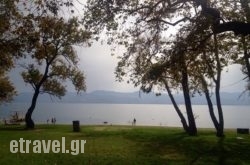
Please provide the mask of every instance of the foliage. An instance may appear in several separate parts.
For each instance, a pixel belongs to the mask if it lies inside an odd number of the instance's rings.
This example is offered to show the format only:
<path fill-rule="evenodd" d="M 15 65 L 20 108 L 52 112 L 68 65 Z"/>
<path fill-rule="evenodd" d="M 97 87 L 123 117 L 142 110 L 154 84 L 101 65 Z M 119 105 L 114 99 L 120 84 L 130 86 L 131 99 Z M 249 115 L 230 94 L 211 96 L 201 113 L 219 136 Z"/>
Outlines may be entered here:
<path fill-rule="evenodd" d="M 23 45 L 16 35 L 15 36 L 15 31 L 18 26 L 18 24 L 20 16 L 17 11 L 19 10 L 15 7 L 16 0 L 2 0 L 0 3 L 0 52 L 1 50 L 0 59 L 0 91 L 1 94 L 0 99 L 0 103 L 7 101 L 10 101 L 15 94 L 15 89 L 9 79 L 6 75 L 9 70 L 14 66 L 14 59 L 20 56 L 20 52 L 22 51 L 22 47 Z"/>
<path fill-rule="evenodd" d="M 90 36 L 87 32 L 80 28 L 76 18 L 69 19 L 66 23 L 63 18 L 50 17 L 48 16 L 44 17 L 40 17 L 30 16 L 32 21 L 34 21 L 33 28 L 35 30 L 28 34 L 28 37 L 33 37 L 35 42 L 32 43 L 31 48 L 29 52 L 34 63 L 30 65 L 26 66 L 27 71 L 23 72 L 22 76 L 25 82 L 30 84 L 34 89 L 42 87 L 41 88 L 40 92 L 44 93 L 48 93 L 59 97 L 64 95 L 66 90 L 65 87 L 61 83 L 67 79 L 71 80 L 75 86 L 77 91 L 85 90 L 85 86 L 83 73 L 77 68 L 78 60 L 76 53 L 72 45 L 77 44 L 81 44 L 87 41 Z"/>
<path fill-rule="evenodd" d="M 60 1 L 48 0 L 24 1 L 14 0 L 1 0 L 0 5 L 0 47 L 1 51 L 0 58 L 0 74 L 2 83 L 12 88 L 2 88 L 1 91 L 6 94 L 8 93 L 8 98 L 5 100 L 9 100 L 15 92 L 12 84 L 6 75 L 9 70 L 16 65 L 14 61 L 20 57 L 26 57 L 34 47 L 33 43 L 37 39 L 35 34 L 29 36 L 28 32 L 34 30 L 32 26 L 36 15 L 41 17 L 46 16 L 56 16 L 65 14 L 62 9 L 65 5 L 69 9 L 73 7 L 73 0 L 67 0 Z M 4 98 L 2 97 L 0 102 L 4 101 Z M 71 14 L 75 11 L 71 10 Z"/>
<path fill-rule="evenodd" d="M 0 69 L 0 104 L 4 102 L 8 102 L 11 101 L 16 94 L 15 88 L 14 87 L 12 83 L 10 82 L 9 77 L 6 76 L 4 72 Z"/>
<path fill-rule="evenodd" d="M 21 74 L 24 82 L 31 85 L 34 90 L 31 105 L 26 114 L 25 119 L 27 128 L 34 128 L 34 123 L 31 117 L 36 105 L 39 94 L 46 93 L 59 98 L 65 95 L 66 87 L 65 82 L 71 81 L 78 93 L 86 90 L 85 79 L 84 73 L 79 69 L 78 64 L 79 60 L 75 50 L 75 46 L 91 45 L 88 41 L 92 35 L 81 26 L 77 17 L 71 16 L 66 16 L 64 12 L 65 8 L 70 9 L 74 6 L 73 1 L 69 0 L 58 1 L 52 0 L 38 0 L 36 1 L 29 1 L 25 2 L 19 1 L 13 4 L 20 10 L 18 13 L 20 17 L 20 21 L 18 26 L 13 28 L 15 31 L 14 36 L 18 36 L 18 40 L 23 44 L 23 51 L 19 53 L 24 59 L 22 60 L 28 62 L 22 65 L 25 70 Z M 72 9 L 70 13 L 74 12 Z"/>
<path fill-rule="evenodd" d="M 34 128 L 34 123 L 31 117 L 36 105 L 37 98 L 40 93 L 47 93 L 54 96 L 60 98 L 65 95 L 66 87 L 62 83 L 69 79 L 73 84 L 78 92 L 86 90 L 84 73 L 80 71 L 77 65 L 78 63 L 78 59 L 75 51 L 74 50 L 73 45 L 87 43 L 87 41 L 90 37 L 90 33 L 87 32 L 79 27 L 79 24 L 77 18 L 73 18 L 68 20 L 67 22 L 62 18 L 53 17 L 49 16 L 43 17 L 30 15 L 27 17 L 31 17 L 31 21 L 34 21 L 32 25 L 34 30 L 26 36 L 33 38 L 32 43 L 31 42 L 28 49 L 32 59 L 34 60 L 33 64 L 26 66 L 27 71 L 23 72 L 22 76 L 25 82 L 30 84 L 34 90 L 34 94 L 32 100 L 31 105 L 27 112 L 25 117 L 26 123 L 27 128 Z M 39 69 L 39 65 L 42 69 Z M 31 41 L 30 39 L 27 41 Z"/>
<path fill-rule="evenodd" d="M 176 89 L 183 91 L 188 115 L 193 116 L 190 101 L 190 96 L 195 96 L 196 93 L 200 94 L 205 93 L 209 101 L 214 86 L 216 95 L 220 121 L 223 128 L 223 117 L 219 94 L 221 75 L 222 70 L 231 64 L 241 61 L 242 66 L 244 62 L 249 63 L 249 58 L 242 58 L 240 54 L 247 50 L 246 45 L 244 50 L 244 46 L 238 47 L 242 41 L 239 39 L 248 37 L 250 24 L 246 21 L 245 16 L 248 10 L 242 4 L 243 0 L 231 3 L 227 0 L 220 1 L 212 0 L 196 0 L 184 1 L 186 0 L 174 1 L 170 0 L 138 1 L 137 0 L 129 1 L 95 0 L 97 1 L 88 1 L 84 22 L 86 23 L 86 27 L 98 35 L 101 31 L 105 31 L 109 38 L 108 43 L 122 45 L 126 48 L 126 52 L 121 56 L 116 70 L 116 74 L 119 81 L 122 81 L 124 77 L 129 76 L 129 81 L 136 86 L 140 86 L 144 92 L 151 92 L 152 90 L 161 91 L 167 88 Z M 228 31 L 234 32 L 235 36 Z M 176 28 L 173 31 L 171 27 Z M 243 13 L 241 9 L 245 9 Z M 167 92 L 172 92 L 168 89 Z"/>
<path fill-rule="evenodd" d="M 118 79 L 121 80 L 129 72 L 135 70 L 131 63 L 137 64 L 139 60 L 144 59 L 144 66 L 157 61 L 160 61 L 160 58 L 167 58 L 168 51 L 172 49 L 173 45 L 178 42 L 183 42 L 184 45 L 188 43 L 188 50 L 200 51 L 200 53 L 211 37 L 216 30 L 215 21 L 212 14 L 207 12 L 208 8 L 212 11 L 220 13 L 219 24 L 222 24 L 235 20 L 241 22 L 246 22 L 242 11 L 241 2 L 237 1 L 231 3 L 227 0 L 219 1 L 181 1 L 163 1 L 159 0 L 153 1 L 114 1 L 104 0 L 102 1 L 89 1 L 88 3 L 84 21 L 86 22 L 86 27 L 96 33 L 106 30 L 106 33 L 110 36 L 108 43 L 112 44 L 115 43 L 125 46 L 127 51 L 121 58 L 121 62 L 119 62 L 117 70 Z M 232 33 L 221 33 L 221 40 L 226 42 L 231 41 L 234 51 L 234 53 L 230 55 L 231 60 L 226 57 L 229 60 L 224 60 L 222 55 L 221 61 L 227 66 L 226 61 L 237 61 L 239 60 L 243 48 L 236 48 L 239 43 L 239 37 L 232 36 Z M 127 73 L 123 68 L 127 67 L 132 66 Z M 189 57 L 190 61 L 197 57 L 197 53 L 193 57 Z M 133 82 L 137 87 L 138 83 L 134 82 L 135 78 L 129 82 Z M 175 31 L 171 30 L 174 25 Z M 180 33 L 176 36 L 176 31 Z M 145 55 L 146 50 L 149 55 Z M 204 4 L 206 4 L 206 11 L 205 9 Z M 141 44 L 141 48 L 137 47 Z"/>
<path fill-rule="evenodd" d="M 0 76 L 0 103 L 8 101 L 11 101 L 14 94 L 15 95 L 16 93 L 12 84 L 8 79 L 8 77 Z"/>

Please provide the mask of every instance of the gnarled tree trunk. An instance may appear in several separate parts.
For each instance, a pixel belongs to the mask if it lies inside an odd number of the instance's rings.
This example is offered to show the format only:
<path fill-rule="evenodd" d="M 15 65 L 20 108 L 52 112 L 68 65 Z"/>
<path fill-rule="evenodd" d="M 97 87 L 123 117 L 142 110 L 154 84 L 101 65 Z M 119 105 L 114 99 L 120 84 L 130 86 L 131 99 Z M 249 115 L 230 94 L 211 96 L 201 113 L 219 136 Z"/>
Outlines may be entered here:
<path fill-rule="evenodd" d="M 37 99 L 39 94 L 39 89 L 36 89 L 34 93 L 32 98 L 32 102 L 25 116 L 26 128 L 29 129 L 34 129 L 35 125 L 34 122 L 31 117 L 34 110 L 36 106 Z"/>
<path fill-rule="evenodd" d="M 243 56 L 245 63 L 247 71 L 247 75 L 250 82 L 250 63 L 249 61 L 250 57 L 250 53 L 248 51 L 246 40 L 245 36 L 243 36 L 242 39 L 243 49 L 244 53 L 243 55 L 245 56 Z M 242 7 L 246 15 L 246 19 L 249 24 L 250 22 L 250 10 L 249 3 L 250 5 L 250 0 L 240 0 L 241 4 Z M 250 25 L 248 29 L 250 30 Z"/>
<path fill-rule="evenodd" d="M 183 56 L 179 56 L 182 58 L 179 58 L 181 66 L 181 74 L 182 78 L 181 79 L 181 83 L 183 90 L 183 95 L 184 97 L 186 110 L 187 114 L 189 129 L 189 135 L 194 136 L 198 135 L 197 134 L 197 129 L 195 120 L 192 108 L 191 100 L 190 95 L 188 80 L 188 74 L 187 67 L 185 61 L 185 56 L 183 52 Z"/>
<path fill-rule="evenodd" d="M 34 122 L 31 117 L 34 110 L 36 106 L 38 96 L 40 92 L 40 89 L 42 85 L 47 79 L 48 78 L 49 66 L 50 66 L 52 61 L 54 60 L 56 56 L 55 56 L 49 61 L 51 62 L 46 61 L 46 65 L 44 73 L 42 78 L 38 84 L 39 85 L 35 85 L 35 89 L 32 99 L 31 105 L 28 110 L 25 116 L 26 128 L 29 129 L 34 129 L 35 125 Z"/>
<path fill-rule="evenodd" d="M 217 132 L 217 136 L 219 137 L 223 137 L 224 135 L 224 120 L 222 107 L 221 103 L 220 94 L 220 89 L 221 73 L 221 65 L 219 57 L 218 47 L 218 43 L 216 34 L 214 34 L 215 51 L 215 56 L 217 65 L 216 67 L 217 73 L 217 77 L 215 83 L 216 86 L 215 89 L 216 100 L 218 112 L 219 122 L 219 127 Z"/>
<path fill-rule="evenodd" d="M 164 82 L 165 87 L 167 91 L 173 105 L 179 117 L 180 117 L 183 128 L 185 131 L 185 132 L 189 133 L 189 128 L 187 124 L 186 120 L 178 106 L 175 100 L 169 87 L 167 81 L 163 80 Z"/>
<path fill-rule="evenodd" d="M 210 116 L 216 130 L 216 135 L 220 134 L 220 125 L 215 115 L 212 101 L 211 100 L 209 92 L 205 78 L 204 78 L 202 74 L 201 79 L 203 88 L 203 92 L 204 92 L 206 98 L 209 111 Z"/>
<path fill-rule="evenodd" d="M 197 134 L 197 130 L 195 120 L 193 113 L 191 102 L 189 90 L 188 83 L 188 75 L 186 71 L 185 71 L 183 72 L 182 73 L 182 84 L 183 92 L 185 103 L 186 109 L 189 125 L 189 135 L 194 136 L 198 135 Z"/>

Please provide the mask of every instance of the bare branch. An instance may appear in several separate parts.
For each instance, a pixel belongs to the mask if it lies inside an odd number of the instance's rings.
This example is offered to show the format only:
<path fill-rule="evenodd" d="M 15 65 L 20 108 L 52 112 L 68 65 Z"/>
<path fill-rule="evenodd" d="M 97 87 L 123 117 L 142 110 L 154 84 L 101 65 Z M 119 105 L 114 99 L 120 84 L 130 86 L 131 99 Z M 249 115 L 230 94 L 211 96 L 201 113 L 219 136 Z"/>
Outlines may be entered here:
<path fill-rule="evenodd" d="M 174 23 L 163 20 L 159 18 L 154 18 L 147 21 L 148 22 L 155 22 L 153 21 L 158 22 L 162 22 L 169 25 L 174 26 L 175 26 L 180 23 L 183 22 L 187 21 L 185 20 L 190 20 L 191 22 L 191 19 L 187 17 L 185 17 L 175 22 Z"/>

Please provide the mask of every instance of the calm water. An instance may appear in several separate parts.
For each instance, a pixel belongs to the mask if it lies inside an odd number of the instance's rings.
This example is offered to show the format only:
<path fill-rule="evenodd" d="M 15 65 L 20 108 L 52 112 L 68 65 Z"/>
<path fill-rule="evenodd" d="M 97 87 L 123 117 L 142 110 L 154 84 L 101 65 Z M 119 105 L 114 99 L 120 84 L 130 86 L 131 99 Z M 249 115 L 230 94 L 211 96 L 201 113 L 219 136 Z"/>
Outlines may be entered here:
<path fill-rule="evenodd" d="M 56 117 L 57 123 L 64 124 L 71 124 L 73 120 L 79 120 L 81 124 L 102 124 L 105 120 L 110 124 L 129 125 L 135 117 L 137 121 L 137 125 L 170 126 L 177 126 L 181 127 L 181 124 L 179 118 L 172 105 L 146 104 L 85 104 L 53 103 L 39 103 L 36 108 L 33 114 L 33 118 L 36 123 L 46 123 L 47 119 L 52 117 Z M 250 106 L 223 106 L 223 109 L 225 121 L 225 128 L 232 128 L 243 127 L 250 128 Z M 213 126 L 209 115 L 208 110 L 206 105 L 194 105 L 193 107 L 195 116 L 196 116 L 197 127 L 213 128 Z M 29 105 L 30 104 L 20 103 L 14 103 L 6 105 L 0 107 L 0 119 L 2 119 L 9 116 L 10 111 L 24 111 L 24 115 Z M 183 111 L 185 115 L 184 106 L 182 105 L 180 106 Z"/>

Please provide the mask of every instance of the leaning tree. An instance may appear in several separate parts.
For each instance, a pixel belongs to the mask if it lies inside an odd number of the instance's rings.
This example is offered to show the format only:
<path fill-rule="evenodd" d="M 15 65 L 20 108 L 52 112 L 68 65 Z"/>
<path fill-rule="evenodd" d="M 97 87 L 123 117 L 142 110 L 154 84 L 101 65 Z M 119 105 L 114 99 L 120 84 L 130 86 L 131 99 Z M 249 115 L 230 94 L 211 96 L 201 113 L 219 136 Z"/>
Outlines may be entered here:
<path fill-rule="evenodd" d="M 35 108 L 39 94 L 46 93 L 59 98 L 65 95 L 66 87 L 63 82 L 70 80 L 75 87 L 77 92 L 83 91 L 86 89 L 85 82 L 85 78 L 83 73 L 78 66 L 79 60 L 73 46 L 87 44 L 91 34 L 84 30 L 80 25 L 77 18 L 73 18 L 66 20 L 64 18 L 50 15 L 39 15 L 29 14 L 24 22 L 24 26 L 20 29 L 20 33 L 27 39 L 27 53 L 29 57 L 27 56 L 29 63 L 24 65 L 25 71 L 21 73 L 25 82 L 31 85 L 34 91 L 31 104 L 25 116 L 25 120 L 27 128 L 34 128 L 34 123 L 32 119 L 32 114 Z"/>
<path fill-rule="evenodd" d="M 240 5 L 244 3 L 245 13 L 250 10 L 245 6 L 247 0 L 238 1 L 232 4 L 227 0 L 221 2 L 205 0 L 176 0 L 178 1 L 166 0 L 140 1 L 136 0 L 88 0 L 84 21 L 86 26 L 85 27 L 98 34 L 104 30 L 109 37 L 108 43 L 114 43 L 122 45 L 127 49 L 126 53 L 122 55 L 121 60 L 118 65 L 117 73 L 120 73 L 119 76 L 127 76 L 122 68 L 133 66 L 128 71 L 132 72 L 132 82 L 136 85 L 144 83 L 142 75 L 147 71 L 145 66 L 152 66 L 154 77 L 161 76 L 163 72 L 169 71 L 163 62 L 164 54 L 166 59 L 173 55 L 171 60 L 175 63 L 172 67 L 179 66 L 179 71 L 175 78 L 180 82 L 184 93 L 186 105 L 189 113 L 192 130 L 190 134 L 196 134 L 195 122 L 193 118 L 191 104 L 189 97 L 190 93 L 190 89 L 195 88 L 195 81 L 189 83 L 191 74 L 188 71 L 190 67 L 189 61 L 197 57 L 192 57 L 189 48 L 197 49 L 194 55 L 203 54 L 197 51 L 201 48 L 206 51 L 205 45 L 209 42 L 213 41 L 213 53 L 208 55 L 214 56 L 208 59 L 213 59 L 213 70 L 208 74 L 209 78 L 213 79 L 216 87 L 216 92 L 217 104 L 220 104 L 220 98 L 219 94 L 221 74 L 222 68 L 219 48 L 218 42 L 219 34 L 224 35 L 228 32 L 232 32 L 237 36 L 246 36 L 250 34 L 250 25 L 248 21 L 236 17 L 227 13 L 233 12 L 237 9 L 241 8 Z M 222 130 L 219 136 L 223 134 L 223 116 L 221 107 L 218 106 L 221 125 L 218 128 Z M 198 29 L 202 27 L 201 31 L 193 31 L 186 27 L 187 24 L 196 25 Z M 183 32 L 180 38 L 176 33 L 168 29 L 174 26 L 179 33 Z M 143 45 L 144 42 L 149 43 L 142 49 L 137 49 L 136 45 Z M 150 86 L 142 87 L 147 90 L 151 89 L 152 81 Z M 156 64 L 161 66 L 159 72 L 159 67 L 155 70 Z M 203 82 L 203 88 L 207 88 L 204 80 Z M 246 64 L 250 62 L 247 56 Z M 173 35 L 168 35 L 170 31 Z M 159 83 L 157 80 L 152 82 Z"/>

